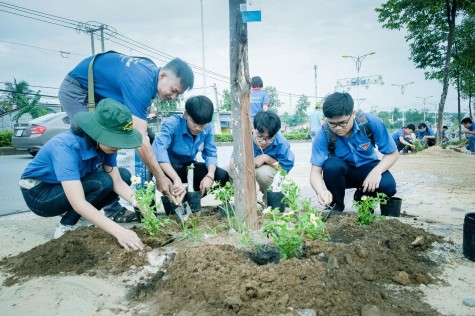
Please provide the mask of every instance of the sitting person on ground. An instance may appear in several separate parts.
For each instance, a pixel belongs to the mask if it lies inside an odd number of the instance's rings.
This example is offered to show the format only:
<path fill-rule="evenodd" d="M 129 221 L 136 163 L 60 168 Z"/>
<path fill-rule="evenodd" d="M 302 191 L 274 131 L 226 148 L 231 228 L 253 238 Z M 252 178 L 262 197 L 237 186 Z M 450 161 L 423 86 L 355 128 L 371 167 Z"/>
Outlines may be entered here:
<path fill-rule="evenodd" d="M 32 212 L 43 217 L 49 217 L 63 215 L 54 233 L 54 238 L 60 238 L 65 232 L 78 228 L 77 223 L 82 216 L 96 226 L 114 236 L 125 249 L 143 249 L 143 244 L 136 233 L 119 225 L 102 214 L 99 210 L 105 205 L 115 199 L 118 195 L 137 208 L 137 203 L 130 185 L 131 174 L 125 169 L 117 167 L 117 150 L 123 148 L 136 148 L 142 144 L 142 137 L 139 131 L 133 128 L 132 116 L 130 110 L 120 103 L 112 99 L 103 99 L 98 104 L 95 112 L 80 112 L 75 115 L 75 120 L 78 126 L 71 130 L 58 135 L 47 142 L 29 164 L 21 176 L 20 186 L 25 202 Z"/>
<path fill-rule="evenodd" d="M 429 147 L 434 146 L 436 143 L 436 135 L 434 131 L 424 123 L 423 122 L 418 125 L 417 138 L 417 140 L 419 140 L 425 143 Z"/>
<path fill-rule="evenodd" d="M 447 134 L 448 128 L 449 127 L 444 125 L 442 128 L 441 134 L 442 138 L 442 143 L 445 143 L 449 141 L 448 135 Z"/>
<path fill-rule="evenodd" d="M 281 125 L 281 121 L 279 117 L 276 113 L 269 111 L 259 111 L 254 118 L 253 125 L 254 128 L 252 132 L 255 170 L 256 180 L 260 190 L 263 194 L 263 202 L 266 203 L 267 197 L 267 190 L 273 182 L 274 178 L 278 171 L 279 166 L 288 173 L 293 168 L 295 160 L 294 154 L 290 148 L 290 144 L 280 132 Z M 234 162 L 231 158 L 230 168 L 234 173 Z"/>
<path fill-rule="evenodd" d="M 157 134 L 152 145 L 157 161 L 167 177 L 172 181 L 175 187 L 182 187 L 181 192 L 177 192 L 174 197 L 178 203 L 182 200 L 186 191 L 182 184 L 187 182 L 187 167 L 194 163 L 194 170 L 193 185 L 194 191 L 200 191 L 202 196 L 206 195 L 207 190 L 211 188 L 214 181 L 218 181 L 223 186 L 229 179 L 228 173 L 223 169 L 218 167 L 217 150 L 212 129 L 211 122 L 214 110 L 213 104 L 211 100 L 205 96 L 193 96 L 186 101 L 184 113 L 171 116 L 162 123 L 160 130 Z M 204 162 L 196 162 L 196 155 L 200 151 Z"/>
<path fill-rule="evenodd" d="M 466 130 L 461 131 L 461 133 L 466 134 L 467 138 L 465 141 L 458 145 L 461 147 L 466 144 L 467 144 L 466 149 L 470 151 L 472 154 L 475 153 L 475 125 L 470 117 L 467 117 L 461 120 L 461 124 L 464 126 Z"/>
<path fill-rule="evenodd" d="M 389 170 L 400 157 L 395 143 L 383 122 L 377 117 L 373 115 L 354 111 L 354 101 L 348 93 L 335 92 L 326 98 L 323 105 L 323 111 L 327 121 L 322 128 L 316 135 L 312 147 L 311 161 L 312 165 L 310 179 L 311 184 L 316 193 L 320 204 L 331 206 L 334 211 L 342 212 L 345 207 L 344 200 L 346 188 L 357 188 L 354 199 L 358 201 L 362 195 L 374 195 L 378 192 L 385 193 L 389 198 L 396 194 L 396 182 Z M 375 149 L 376 144 L 380 153 L 384 155 L 380 161 Z"/>
<path fill-rule="evenodd" d="M 392 135 L 391 135 L 397 147 L 398 152 L 404 151 L 403 152 L 408 154 L 408 150 L 415 151 L 415 145 L 412 144 L 411 134 L 415 131 L 415 125 L 413 124 L 408 124 L 407 126 L 395 131 Z"/>

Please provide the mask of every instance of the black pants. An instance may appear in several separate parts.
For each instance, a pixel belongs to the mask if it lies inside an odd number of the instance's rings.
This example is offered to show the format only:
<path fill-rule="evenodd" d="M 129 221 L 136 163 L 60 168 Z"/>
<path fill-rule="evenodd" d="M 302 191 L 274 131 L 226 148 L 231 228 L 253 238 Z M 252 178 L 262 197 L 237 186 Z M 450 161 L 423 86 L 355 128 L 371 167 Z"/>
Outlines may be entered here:
<path fill-rule="evenodd" d="M 208 172 L 206 165 L 202 162 L 193 163 L 195 167 L 194 170 L 194 180 L 193 187 L 194 191 L 199 191 L 201 182 Z M 214 179 L 215 181 L 219 181 L 220 185 L 224 186 L 226 182 L 230 181 L 228 173 L 224 169 L 217 167 L 215 172 Z M 173 169 L 175 170 L 183 183 L 187 183 L 187 167 L 190 165 L 178 165 L 172 164 Z"/>

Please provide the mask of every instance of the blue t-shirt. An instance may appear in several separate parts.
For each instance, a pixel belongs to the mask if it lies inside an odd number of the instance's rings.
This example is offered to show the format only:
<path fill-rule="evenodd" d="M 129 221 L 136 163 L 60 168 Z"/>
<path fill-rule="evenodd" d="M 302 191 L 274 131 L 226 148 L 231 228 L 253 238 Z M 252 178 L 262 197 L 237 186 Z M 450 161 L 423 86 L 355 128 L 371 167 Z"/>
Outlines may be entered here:
<path fill-rule="evenodd" d="M 67 131 L 56 136 L 51 139 L 42 147 L 33 160 L 29 163 L 21 176 L 22 179 L 29 178 L 33 178 L 46 183 L 57 184 L 62 181 L 79 180 L 85 176 L 98 170 L 100 166 L 105 165 L 113 167 L 117 165 L 116 158 L 117 154 L 106 154 L 88 146 L 85 138 L 74 134 L 72 131 Z"/>
<path fill-rule="evenodd" d="M 259 111 L 263 110 L 263 105 L 265 104 L 269 104 L 269 97 L 267 93 L 263 90 L 258 88 L 252 88 L 250 94 L 250 114 L 252 119 L 257 113 Z"/>
<path fill-rule="evenodd" d="M 401 137 L 401 135 L 404 139 L 405 135 L 404 130 L 402 129 L 400 129 L 396 131 L 391 135 L 394 141 L 399 141 L 399 137 Z"/>
<path fill-rule="evenodd" d="M 376 151 L 370 139 L 360 130 L 355 118 L 351 137 L 341 136 L 336 135 L 335 153 L 335 157 L 339 157 L 349 164 L 354 166 L 359 167 L 377 160 L 378 158 Z M 377 117 L 371 114 L 365 114 L 373 132 L 373 139 L 379 150 L 382 154 L 390 154 L 397 150 L 397 147 L 389 132 L 381 120 Z M 323 128 L 316 133 L 312 147 L 311 164 L 321 168 L 329 155 L 327 136 Z"/>
<path fill-rule="evenodd" d="M 93 64 L 94 80 L 94 90 L 95 94 L 99 99 L 110 98 L 122 103 L 130 109 L 133 115 L 141 119 L 146 120 L 147 109 L 157 94 L 157 90 L 159 69 L 152 61 L 141 58 L 128 56 L 113 52 L 97 56 Z M 88 66 L 93 56 L 85 59 L 76 66 L 68 75 L 78 80 L 82 87 L 87 90 L 88 86 Z"/>
<path fill-rule="evenodd" d="M 321 109 L 315 109 L 310 115 L 310 123 L 311 131 L 314 132 L 318 131 L 322 126 L 321 121 L 323 118 L 323 113 Z"/>
<path fill-rule="evenodd" d="M 199 150 L 201 153 L 207 167 L 211 164 L 218 166 L 217 155 L 217 151 L 211 125 L 207 124 L 203 131 L 196 135 L 194 139 L 188 129 L 186 120 L 183 114 L 176 114 L 166 119 L 162 124 L 160 131 L 156 136 L 152 146 L 158 163 L 167 163 L 185 165 L 195 162 L 195 158 Z"/>
<path fill-rule="evenodd" d="M 417 138 L 418 140 L 422 140 L 424 137 L 425 136 L 436 136 L 436 135 L 432 129 L 428 127 L 426 129 L 422 130 L 418 130 L 417 133 Z"/>
<path fill-rule="evenodd" d="M 263 149 L 264 154 L 266 154 L 278 161 L 282 168 L 287 172 L 288 172 L 292 169 L 294 165 L 295 157 L 294 153 L 290 150 L 290 145 L 287 139 L 278 132 L 275 136 L 274 142 L 267 147 L 268 148 Z M 262 154 L 260 147 L 253 141 L 254 157 L 258 156 Z"/>

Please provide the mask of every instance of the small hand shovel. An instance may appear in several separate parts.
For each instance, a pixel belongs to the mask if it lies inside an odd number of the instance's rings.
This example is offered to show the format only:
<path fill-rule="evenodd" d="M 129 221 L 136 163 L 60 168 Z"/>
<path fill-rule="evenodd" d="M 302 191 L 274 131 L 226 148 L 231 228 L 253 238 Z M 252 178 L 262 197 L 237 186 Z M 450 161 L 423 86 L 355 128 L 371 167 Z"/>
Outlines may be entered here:
<path fill-rule="evenodd" d="M 180 197 L 179 196 L 176 200 L 174 197 L 171 197 L 172 202 L 177 206 L 174 210 L 174 212 L 176 216 L 180 223 L 183 223 L 188 220 L 188 219 L 192 213 L 191 209 L 188 203 L 189 202 L 183 202 L 183 199 L 184 195 Z M 179 204 L 177 200 L 178 199 L 180 200 Z"/>
<path fill-rule="evenodd" d="M 330 216 L 336 204 L 332 207 L 328 205 L 325 205 L 325 209 L 323 209 L 328 211 L 323 219 L 323 222 L 326 222 Z"/>

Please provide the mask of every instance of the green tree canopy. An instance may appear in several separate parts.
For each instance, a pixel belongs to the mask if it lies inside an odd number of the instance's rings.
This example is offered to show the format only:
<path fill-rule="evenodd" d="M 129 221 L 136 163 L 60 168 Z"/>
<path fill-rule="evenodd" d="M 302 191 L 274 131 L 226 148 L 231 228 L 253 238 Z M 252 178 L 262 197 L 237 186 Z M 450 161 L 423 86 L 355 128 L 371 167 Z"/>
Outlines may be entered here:
<path fill-rule="evenodd" d="M 157 96 L 156 100 L 155 98 L 157 110 L 160 111 L 168 112 L 171 111 L 176 111 L 178 107 L 184 100 L 184 99 L 183 95 L 180 95 L 175 99 L 167 101 L 160 101 L 160 100 Z"/>
<path fill-rule="evenodd" d="M 417 68 L 424 69 L 426 78 L 431 79 L 437 79 L 441 81 L 443 85 L 438 112 L 438 139 L 439 145 L 441 140 L 440 133 L 442 125 L 444 107 L 448 89 L 450 65 L 455 34 L 456 16 L 465 10 L 473 7 L 472 0 L 390 0 L 375 9 L 378 14 L 378 20 L 382 23 L 384 28 L 395 30 L 407 29 L 406 41 L 409 42 L 411 57 Z"/>
<path fill-rule="evenodd" d="M 41 97 L 40 95 L 40 91 L 38 91 L 33 98 L 27 98 L 26 96 L 22 95 L 19 96 L 19 100 L 23 105 L 15 115 L 12 119 L 17 123 L 24 114 L 29 113 L 33 119 L 44 115 L 53 112 L 52 110 L 45 106 L 38 103 Z"/>
<path fill-rule="evenodd" d="M 268 86 L 264 88 L 264 90 L 269 96 L 269 109 L 275 111 L 273 112 L 278 112 L 282 104 L 282 103 L 279 98 L 278 95 L 276 88 L 272 86 Z"/>
<path fill-rule="evenodd" d="M 27 105 L 32 101 L 34 92 L 29 88 L 29 84 L 25 81 L 18 81 L 14 78 L 13 82 L 8 81 L 4 83 L 6 91 L 2 93 L 2 100 L 8 105 L 5 105 L 5 110 L 11 110 L 15 108 L 19 109 Z"/>

